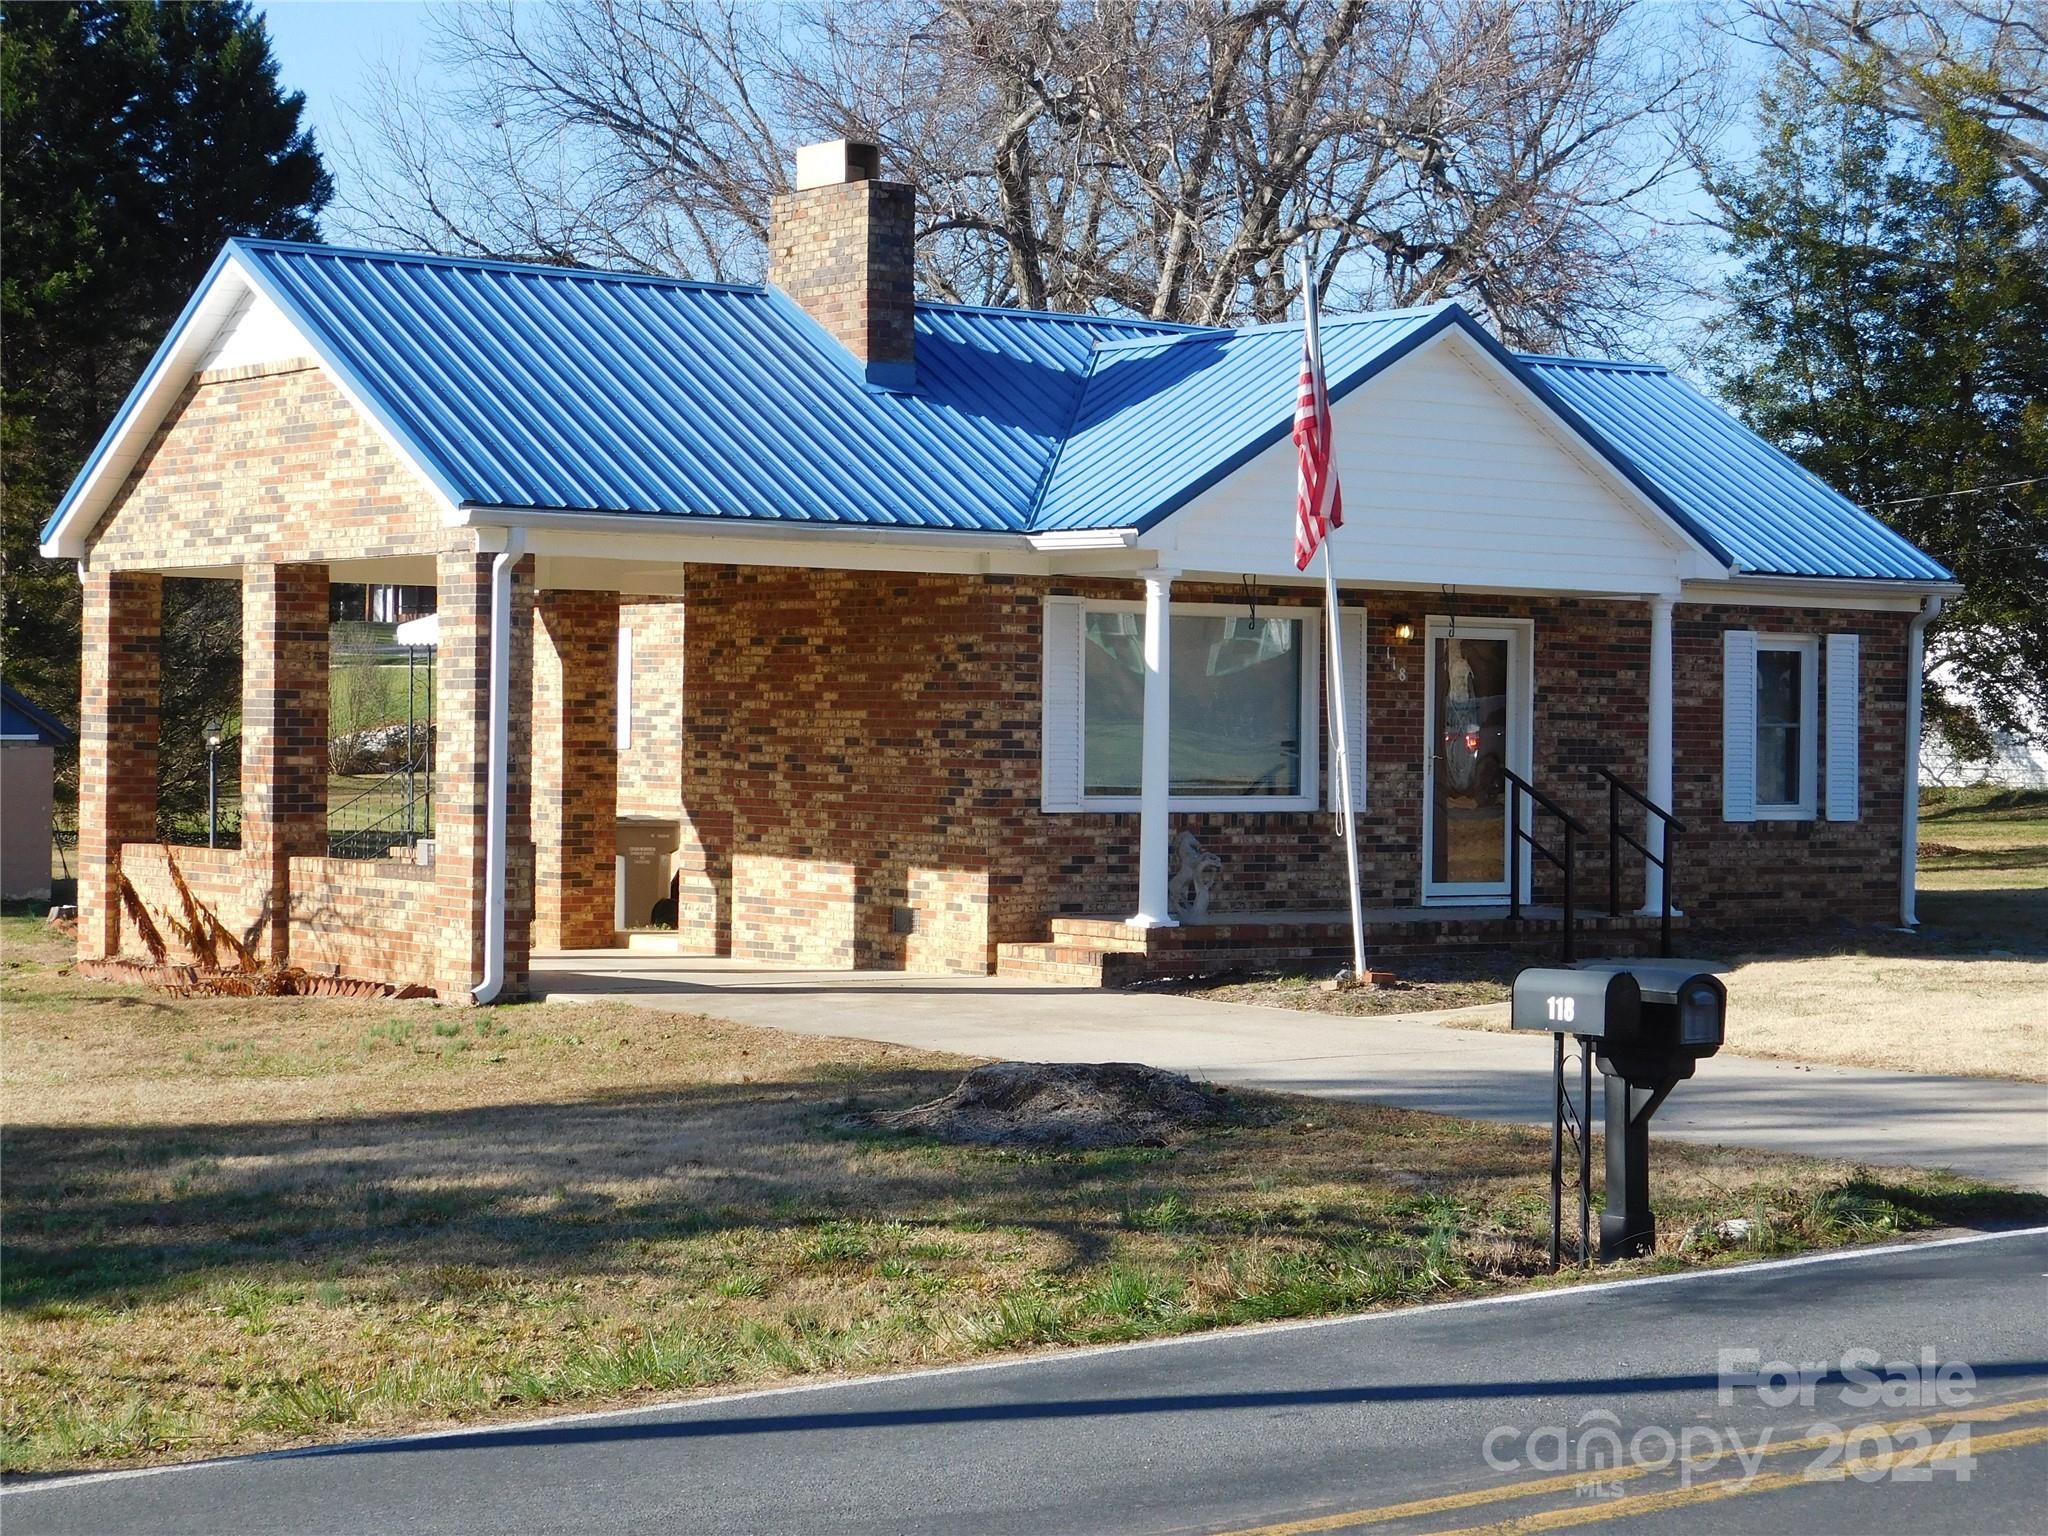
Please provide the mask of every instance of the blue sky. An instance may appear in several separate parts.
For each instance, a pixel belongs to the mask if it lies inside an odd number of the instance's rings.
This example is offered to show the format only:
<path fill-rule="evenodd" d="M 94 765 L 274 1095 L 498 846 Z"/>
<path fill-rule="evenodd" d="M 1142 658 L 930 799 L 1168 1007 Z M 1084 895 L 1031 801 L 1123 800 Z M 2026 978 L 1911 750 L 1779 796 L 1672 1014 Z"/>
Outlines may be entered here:
<path fill-rule="evenodd" d="M 344 103 L 357 101 L 376 63 L 406 59 L 417 62 L 424 58 L 429 12 L 452 0 L 271 0 L 262 6 L 284 88 L 306 93 L 308 120 L 329 160 L 330 169 L 339 171 L 332 152 L 340 143 Z"/>

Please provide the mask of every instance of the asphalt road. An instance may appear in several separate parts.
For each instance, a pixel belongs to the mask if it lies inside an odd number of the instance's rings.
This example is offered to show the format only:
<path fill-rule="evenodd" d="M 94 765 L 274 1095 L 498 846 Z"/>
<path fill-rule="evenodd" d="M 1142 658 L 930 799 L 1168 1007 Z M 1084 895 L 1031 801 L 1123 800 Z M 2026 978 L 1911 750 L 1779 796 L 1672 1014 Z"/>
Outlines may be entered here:
<path fill-rule="evenodd" d="M 51 1532 L 620 1533 L 678 1532 L 996 1533 L 1447 1532 L 1512 1520 L 1517 1531 L 1608 1523 L 1631 1532 L 2035 1532 L 2048 1525 L 2048 1230 L 1468 1303 L 454 1434 L 16 1487 L 0 1498 L 6 1536 Z M 1863 1403 L 1861 1370 L 1912 1399 Z M 1754 1386 L 1744 1373 L 1779 1362 L 1791 1371 Z M 1802 1402 L 1798 1370 L 1817 1378 Z"/>

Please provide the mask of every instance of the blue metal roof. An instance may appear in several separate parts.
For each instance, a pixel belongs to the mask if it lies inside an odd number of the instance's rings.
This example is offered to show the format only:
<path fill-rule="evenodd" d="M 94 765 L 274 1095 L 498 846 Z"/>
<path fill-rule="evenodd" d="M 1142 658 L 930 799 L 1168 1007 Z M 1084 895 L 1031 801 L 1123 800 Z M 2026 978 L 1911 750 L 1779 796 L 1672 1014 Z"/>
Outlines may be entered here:
<path fill-rule="evenodd" d="M 1293 324 L 1221 330 L 1120 319 L 938 304 L 917 306 L 915 386 L 897 391 L 871 386 L 851 355 L 775 288 L 242 239 L 224 251 L 271 297 L 453 504 L 480 507 L 1013 532 L 1149 528 L 1289 432 L 1301 342 Z M 1511 354 L 1455 303 L 1325 320 L 1325 356 L 1335 399 L 1453 325 L 1486 349 L 1708 551 L 1735 570 L 1793 576 L 1948 580 L 1950 573 L 1660 368 Z M 200 302 L 197 295 L 43 533 L 49 540 L 157 377 Z"/>
<path fill-rule="evenodd" d="M 917 385 L 900 393 L 870 387 L 846 350 L 776 289 L 247 240 L 236 244 L 266 292 L 322 345 L 327 360 L 402 438 L 457 504 L 1000 531 L 1020 530 L 1084 383 L 1094 343 L 1158 330 L 1147 323 L 926 304 L 917 310 Z"/>
<path fill-rule="evenodd" d="M 1525 357 L 1518 360 L 1626 457 L 1697 525 L 1737 570 L 1767 575 L 1951 581 L 1948 569 L 1743 426 L 1738 420 L 1660 367 L 1569 358 Z"/>
<path fill-rule="evenodd" d="M 75 734 L 53 715 L 4 682 L 0 680 L 0 737 L 18 741 L 29 738 L 39 744 L 55 746 L 75 740 Z"/>
<path fill-rule="evenodd" d="M 1080 406 L 1038 506 L 1032 527 L 1042 531 L 1151 526 L 1290 432 L 1303 345 L 1298 324 L 1150 337 L 1100 348 Z M 1327 319 L 1323 328 L 1325 369 L 1333 401 L 1458 318 L 1455 307 L 1447 306 Z"/>

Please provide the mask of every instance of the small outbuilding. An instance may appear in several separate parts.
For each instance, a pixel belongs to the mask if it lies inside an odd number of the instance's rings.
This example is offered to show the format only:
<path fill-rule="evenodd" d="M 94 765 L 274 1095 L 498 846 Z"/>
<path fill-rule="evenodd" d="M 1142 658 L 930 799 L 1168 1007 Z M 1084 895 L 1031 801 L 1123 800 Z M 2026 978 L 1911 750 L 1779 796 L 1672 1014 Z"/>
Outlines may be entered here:
<path fill-rule="evenodd" d="M 0 900 L 48 902 L 52 895 L 54 781 L 56 749 L 76 739 L 68 727 L 11 686 L 0 681 Z"/>

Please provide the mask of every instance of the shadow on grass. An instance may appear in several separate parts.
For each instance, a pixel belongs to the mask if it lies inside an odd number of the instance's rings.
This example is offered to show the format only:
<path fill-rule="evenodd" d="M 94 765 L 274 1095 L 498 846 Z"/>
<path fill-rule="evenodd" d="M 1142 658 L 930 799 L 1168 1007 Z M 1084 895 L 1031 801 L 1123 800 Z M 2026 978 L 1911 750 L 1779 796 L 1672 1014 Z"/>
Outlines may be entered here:
<path fill-rule="evenodd" d="M 5 1167 L 8 1253 L 0 1304 L 19 1312 L 69 1304 L 138 1301 L 286 1267 L 307 1279 L 368 1269 L 402 1273 L 433 1295 L 489 1287 L 492 1271 L 517 1269 L 521 1278 L 646 1269 L 646 1243 L 744 1229 L 800 1232 L 843 1221 L 901 1224 L 904 1228 L 1011 1228 L 1053 1238 L 1068 1271 L 1108 1257 L 1121 1198 L 1176 1150 L 1137 1148 L 1062 1154 L 966 1148 L 848 1126 L 849 1111 L 921 1102 L 954 1086 L 958 1072 L 895 1070 L 857 1077 L 847 1072 L 486 1107 L 220 1124 L 8 1126 L 0 1134 Z M 1227 1129 L 1184 1144 L 1197 1153 L 1232 1133 Z"/>

